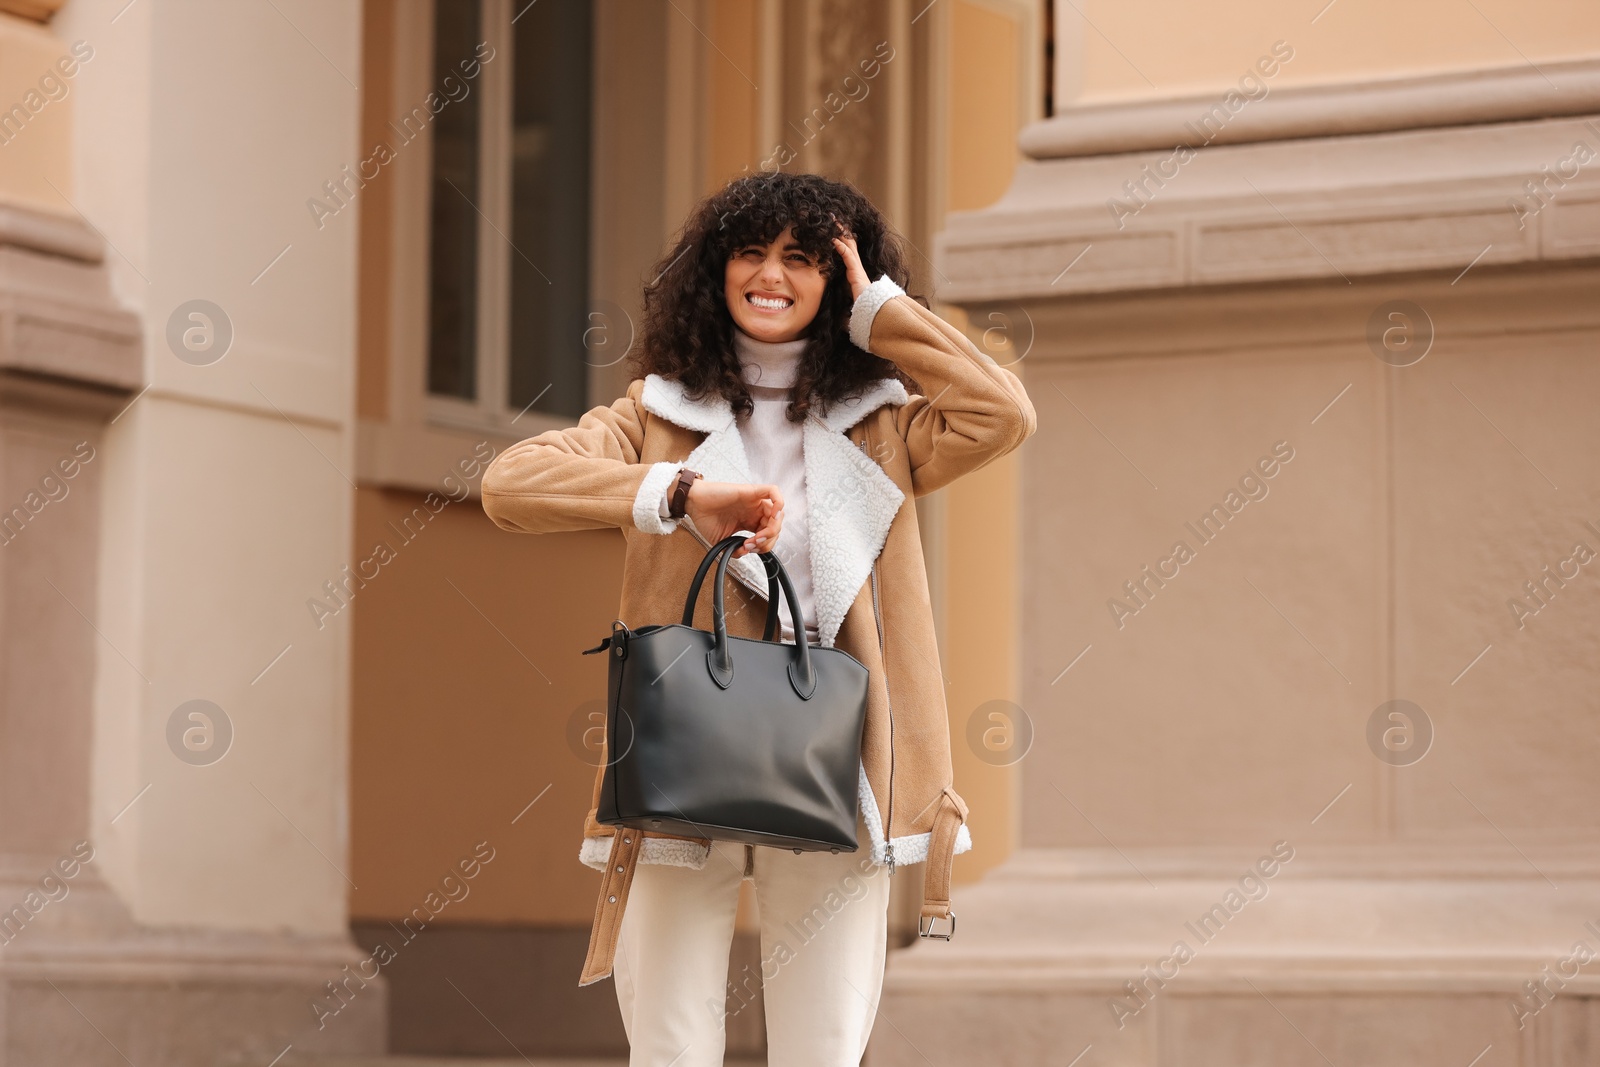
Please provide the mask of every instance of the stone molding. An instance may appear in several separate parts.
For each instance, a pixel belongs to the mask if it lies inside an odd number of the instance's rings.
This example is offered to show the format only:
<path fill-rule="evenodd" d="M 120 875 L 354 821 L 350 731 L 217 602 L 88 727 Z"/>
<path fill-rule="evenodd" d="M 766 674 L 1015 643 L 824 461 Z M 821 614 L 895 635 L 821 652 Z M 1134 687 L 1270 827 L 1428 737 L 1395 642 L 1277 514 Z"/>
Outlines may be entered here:
<path fill-rule="evenodd" d="M 1600 256 L 1600 162 L 1564 167 L 1579 142 L 1600 155 L 1600 118 L 1571 118 L 1205 148 L 1180 165 L 1171 152 L 1022 162 L 1005 198 L 983 211 L 954 216 L 935 246 L 941 274 L 940 299 L 958 304 L 1307 279 L 1346 281 L 1359 277 L 1422 271 L 1460 272 L 1468 267 L 1572 261 Z M 1571 177 L 1551 179 L 1557 168 Z"/>
<path fill-rule="evenodd" d="M 1290 865 L 1296 879 L 1339 878 L 1405 881 L 1423 879 L 1485 879 L 1508 882 L 1530 881 L 1545 885 L 1544 874 L 1555 880 L 1600 883 L 1600 839 L 1579 840 L 1568 834 L 1542 845 L 1524 840 L 1523 855 L 1488 840 L 1480 843 L 1442 843 L 1424 839 L 1363 844 L 1322 844 L 1302 849 Z M 1024 846 L 1016 850 L 1010 862 L 995 871 L 992 880 L 1019 883 L 1034 882 L 1144 882 L 1134 868 L 1152 880 L 1205 880 L 1228 883 L 1261 854 L 1261 846 L 1232 847 L 1212 845 L 1151 846 L 1121 845 L 1117 848 Z"/>
<path fill-rule="evenodd" d="M 0 0 L 0 12 L 6 13 L 39 22 L 48 22 L 59 9 L 64 6 L 66 0 Z"/>
<path fill-rule="evenodd" d="M 314 937 L 240 931 L 144 930 L 117 937 L 96 933 L 54 938 L 29 929 L 6 947 L 7 973 L 3 994 L 9 1023 L 0 1055 L 15 1063 L 63 1062 L 53 1055 L 67 1038 L 84 1030 L 83 1016 L 93 1018 L 102 1038 L 132 1062 L 184 1065 L 275 1062 L 291 1044 L 297 1054 L 363 1054 L 384 1046 L 388 1005 L 387 976 L 369 977 L 374 959 L 344 937 Z M 319 1021 L 317 1004 L 331 1012 Z"/>
<path fill-rule="evenodd" d="M 1241 907 L 1207 942 L 1184 924 L 1205 913 L 1238 879 L 1256 853 L 1182 859 L 1183 850 L 1122 856 L 1103 849 L 1021 849 L 982 882 L 963 888 L 957 903 L 962 935 L 935 950 L 898 953 L 884 992 L 897 996 L 944 987 L 959 976 L 962 988 L 1069 989 L 1113 995 L 1150 960 L 1169 954 L 1174 940 L 1185 940 L 1198 956 L 1178 983 L 1186 993 L 1242 986 L 1242 973 L 1309 990 L 1395 989 L 1496 991 L 1511 995 L 1547 961 L 1568 953 L 1575 939 L 1600 940 L 1584 927 L 1600 904 L 1600 869 L 1576 848 L 1565 849 L 1561 867 L 1541 866 L 1567 893 L 1557 903 L 1543 877 L 1507 849 L 1423 847 L 1418 855 L 1407 847 L 1330 849 L 1308 847 L 1266 884 L 1266 895 Z M 1573 993 L 1600 994 L 1600 975 L 1586 974 L 1568 982 Z M 1499 916 L 1494 931 L 1483 929 L 1483 915 Z"/>
<path fill-rule="evenodd" d="M 1569 850 L 1570 869 L 1559 875 L 1560 895 L 1513 853 L 1422 845 L 1419 850 L 1306 848 L 1234 911 L 1223 902 L 1246 868 L 1239 858 L 1136 850 L 1125 857 L 1108 849 L 1023 849 L 958 896 L 959 933 L 950 943 L 922 943 L 892 956 L 879 1009 L 897 1025 L 874 1030 L 870 1062 L 888 1067 L 929 1062 L 923 1049 L 940 1048 L 951 1062 L 987 1062 L 982 1049 L 1003 1047 L 1007 1063 L 1065 1063 L 1090 1043 L 1102 1060 L 1139 1067 L 1325 1062 L 1396 1066 L 1466 1063 L 1487 1043 L 1519 1067 L 1561 1067 L 1591 1062 L 1600 975 L 1559 976 L 1536 1012 L 1527 989 L 1569 963 L 1577 941 L 1600 944 L 1594 925 L 1600 894 L 1593 857 Z M 1530 1025 L 1521 1030 L 1513 1008 L 1521 1003 Z M 1473 1043 L 1462 1055 L 1441 1045 Z"/>
<path fill-rule="evenodd" d="M 1600 112 L 1600 60 L 1581 60 L 1376 80 L 1342 84 L 1284 87 L 1250 102 L 1207 141 L 1214 145 L 1361 134 L 1571 116 Z M 1092 156 L 1163 149 L 1195 142 L 1189 125 L 1223 100 L 1225 91 L 1184 97 L 1076 107 L 1025 128 L 1018 138 L 1022 153 L 1034 159 Z"/>
<path fill-rule="evenodd" d="M 1195 287 L 1173 291 L 1112 292 L 1086 299 L 990 305 L 1012 319 L 1024 343 L 1035 340 L 1023 363 L 1042 375 L 1053 364 L 1086 361 L 1296 352 L 1335 355 L 1361 343 L 1359 328 L 1376 305 L 1399 296 L 1421 303 L 1438 322 L 1448 321 L 1452 344 L 1462 351 L 1493 350 L 1505 333 L 1508 315 L 1528 316 L 1537 324 L 1528 331 L 1549 338 L 1585 337 L 1600 330 L 1600 302 L 1591 298 L 1600 288 L 1600 265 L 1589 261 L 1554 270 L 1485 272 L 1481 264 L 1454 283 L 1458 271 L 1354 279 L 1350 286 L 1317 281 L 1280 284 L 1266 302 L 1258 289 L 1244 286 Z M 1181 332 L 1182 348 L 1175 351 L 1172 338 Z M 1068 344 L 1048 343 L 1049 338 L 1071 338 Z"/>
<path fill-rule="evenodd" d="M 88 263 L 100 263 L 104 259 L 102 241 L 84 223 L 70 216 L 52 214 L 15 205 L 0 204 L 0 246 L 11 246 Z"/>
<path fill-rule="evenodd" d="M 79 220 L 14 206 L 0 206 L 0 373 L 32 375 L 120 395 L 138 390 L 143 384 L 143 341 L 139 317 L 119 304 L 111 291 L 100 238 Z"/>

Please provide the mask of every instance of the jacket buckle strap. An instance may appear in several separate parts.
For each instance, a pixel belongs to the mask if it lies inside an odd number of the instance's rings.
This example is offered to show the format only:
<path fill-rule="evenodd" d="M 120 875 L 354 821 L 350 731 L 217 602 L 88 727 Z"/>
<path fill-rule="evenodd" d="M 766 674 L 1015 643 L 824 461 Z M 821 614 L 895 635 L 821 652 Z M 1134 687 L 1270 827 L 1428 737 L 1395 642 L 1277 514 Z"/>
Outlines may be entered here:
<path fill-rule="evenodd" d="M 939 810 L 936 814 L 931 832 L 927 862 L 924 873 L 924 896 L 918 923 L 919 937 L 950 940 L 955 930 L 955 916 L 951 908 L 951 872 L 957 833 L 968 814 L 968 806 L 948 785 L 943 791 Z M 937 919 L 948 919 L 950 924 L 948 932 L 934 933 Z"/>
<path fill-rule="evenodd" d="M 581 988 L 611 975 L 624 911 L 643 842 L 643 832 L 631 827 L 618 827 L 614 830 L 612 845 L 597 901 L 586 960 L 578 983 Z"/>

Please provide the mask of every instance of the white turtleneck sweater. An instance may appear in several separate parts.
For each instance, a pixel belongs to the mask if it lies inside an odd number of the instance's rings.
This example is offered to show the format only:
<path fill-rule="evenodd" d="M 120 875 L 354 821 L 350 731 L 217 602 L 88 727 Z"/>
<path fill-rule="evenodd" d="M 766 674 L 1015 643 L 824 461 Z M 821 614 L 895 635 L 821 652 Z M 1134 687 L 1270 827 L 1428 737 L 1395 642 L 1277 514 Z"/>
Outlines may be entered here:
<path fill-rule="evenodd" d="M 754 338 L 735 328 L 734 339 L 744 381 L 753 401 L 754 411 L 738 418 L 738 427 L 753 478 L 759 484 L 776 484 L 784 500 L 783 523 L 774 552 L 787 572 L 799 598 L 809 643 L 815 645 L 819 636 L 813 602 L 803 443 L 803 423 L 788 421 L 785 411 L 807 341 L 765 342 Z M 780 611 L 781 639 L 791 643 L 795 638 L 786 602 Z M 660 504 L 659 515 L 667 518 L 670 484 Z"/>

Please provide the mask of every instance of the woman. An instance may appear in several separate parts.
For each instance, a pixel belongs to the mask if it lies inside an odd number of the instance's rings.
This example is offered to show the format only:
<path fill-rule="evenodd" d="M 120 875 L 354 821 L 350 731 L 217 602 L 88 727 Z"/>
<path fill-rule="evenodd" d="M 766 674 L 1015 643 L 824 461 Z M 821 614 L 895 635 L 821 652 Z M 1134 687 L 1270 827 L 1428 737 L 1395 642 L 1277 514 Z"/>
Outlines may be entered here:
<path fill-rule="evenodd" d="M 756 553 L 771 550 L 783 560 L 799 595 L 807 640 L 851 653 L 871 671 L 859 786 L 858 853 L 804 852 L 613 828 L 595 821 L 603 766 L 597 776 L 580 859 L 604 873 L 582 986 L 613 973 L 633 1064 L 681 1067 L 722 1064 L 726 996 L 742 1004 L 755 977 L 728 985 L 728 958 L 741 879 L 752 878 L 761 919 L 762 979 L 771 1067 L 858 1065 L 871 1029 L 883 976 L 889 879 L 896 865 L 924 862 L 924 933 L 948 920 L 951 859 L 971 847 L 966 804 L 953 788 L 944 691 L 914 501 L 1019 446 L 1035 429 L 1035 412 L 1017 377 L 978 352 L 962 334 L 903 293 L 908 275 L 899 243 L 876 208 L 852 186 L 813 175 L 765 173 L 736 180 L 698 206 L 645 292 L 643 343 L 626 396 L 586 413 L 575 428 L 541 434 L 502 452 L 481 481 L 484 510 L 503 529 L 534 533 L 620 527 L 627 539 L 620 618 L 631 627 L 678 621 L 691 576 L 710 545 L 737 531 L 750 534 L 730 564 L 729 633 L 759 639 L 765 618 L 766 577 Z M 695 625 L 710 630 L 711 597 L 701 596 Z M 795 639 L 785 611 L 783 640 Z"/>

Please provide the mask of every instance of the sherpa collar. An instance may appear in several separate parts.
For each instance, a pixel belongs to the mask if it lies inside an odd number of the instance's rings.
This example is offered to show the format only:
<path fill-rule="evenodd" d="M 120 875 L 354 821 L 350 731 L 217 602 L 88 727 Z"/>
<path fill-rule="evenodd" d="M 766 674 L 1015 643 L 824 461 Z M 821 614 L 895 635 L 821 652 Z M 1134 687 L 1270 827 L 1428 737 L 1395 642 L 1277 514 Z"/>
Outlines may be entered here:
<path fill-rule="evenodd" d="M 845 432 L 884 404 L 904 405 L 909 399 L 902 382 L 888 378 L 875 381 L 857 398 L 833 404 L 827 412 L 805 420 L 803 437 L 813 597 L 821 646 L 831 648 L 843 620 L 878 556 L 906 494 L 872 458 L 850 441 Z M 710 480 L 748 484 L 754 481 L 731 404 L 718 395 L 692 400 L 681 383 L 652 373 L 646 377 L 641 399 L 646 410 L 676 425 L 708 435 L 683 462 Z M 746 586 L 765 598 L 767 578 L 757 556 L 750 554 L 731 561 L 730 567 Z"/>
<path fill-rule="evenodd" d="M 653 373 L 646 376 L 642 399 L 647 410 L 682 427 L 708 433 L 724 429 L 735 421 L 731 406 L 724 398 L 714 395 L 696 399 L 688 397 L 682 383 Z M 905 405 L 909 398 L 904 385 L 895 378 L 875 380 L 859 397 L 839 401 L 820 417 L 829 430 L 842 434 L 883 404 Z"/>

